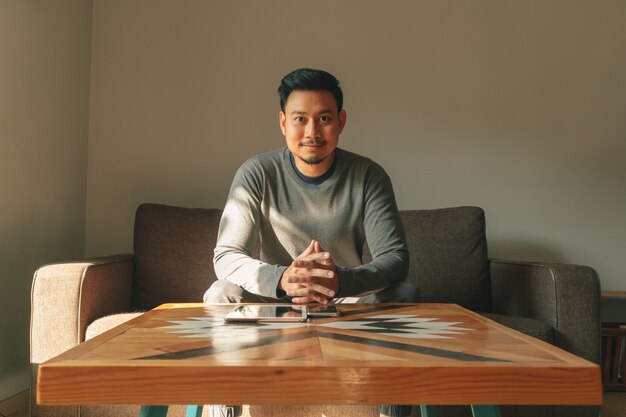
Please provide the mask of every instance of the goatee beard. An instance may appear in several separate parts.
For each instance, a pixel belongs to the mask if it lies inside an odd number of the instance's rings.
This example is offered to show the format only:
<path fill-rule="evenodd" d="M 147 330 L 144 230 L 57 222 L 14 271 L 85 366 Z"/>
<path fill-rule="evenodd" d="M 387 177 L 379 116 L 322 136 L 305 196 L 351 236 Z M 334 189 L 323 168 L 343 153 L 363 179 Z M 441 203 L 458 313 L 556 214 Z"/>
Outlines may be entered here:
<path fill-rule="evenodd" d="M 309 165 L 317 165 L 321 163 L 326 159 L 327 159 L 328 155 L 320 158 L 314 158 L 306 159 L 298 156 L 299 159 L 305 163 Z M 321 146 L 325 146 L 327 142 L 325 141 L 327 140 L 308 140 L 303 142 L 299 145 L 304 146 L 308 146 L 312 145 Z"/>
<path fill-rule="evenodd" d="M 322 158 L 317 159 L 317 158 L 304 159 L 304 158 L 298 156 L 298 160 L 299 159 L 303 162 L 309 165 L 317 165 L 323 162 L 329 156 L 326 156 Z"/>

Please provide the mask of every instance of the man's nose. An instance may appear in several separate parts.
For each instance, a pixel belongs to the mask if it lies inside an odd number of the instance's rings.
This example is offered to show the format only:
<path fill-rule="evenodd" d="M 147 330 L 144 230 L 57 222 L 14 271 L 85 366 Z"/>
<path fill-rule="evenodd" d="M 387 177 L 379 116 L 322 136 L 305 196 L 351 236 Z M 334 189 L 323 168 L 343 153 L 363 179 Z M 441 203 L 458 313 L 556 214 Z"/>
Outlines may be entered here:
<path fill-rule="evenodd" d="M 320 137 L 320 129 L 317 123 L 313 120 L 312 120 L 307 123 L 305 131 L 306 138 L 307 137 L 313 138 Z"/>

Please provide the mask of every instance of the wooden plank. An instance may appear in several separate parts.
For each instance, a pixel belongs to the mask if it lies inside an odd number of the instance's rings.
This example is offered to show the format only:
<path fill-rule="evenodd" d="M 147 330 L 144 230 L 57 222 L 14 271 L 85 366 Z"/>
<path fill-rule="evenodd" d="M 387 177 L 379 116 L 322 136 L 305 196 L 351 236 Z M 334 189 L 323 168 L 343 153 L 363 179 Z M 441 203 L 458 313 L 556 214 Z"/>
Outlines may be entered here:
<path fill-rule="evenodd" d="M 602 291 L 601 294 L 602 297 L 617 298 L 626 298 L 626 292 L 624 291 Z"/>
<path fill-rule="evenodd" d="M 522 367 L 521 372 L 511 372 L 512 368 L 502 369 L 496 366 L 481 366 L 466 372 L 459 372 L 463 368 L 434 367 L 338 367 L 316 368 L 314 375 L 308 369 L 263 366 L 255 367 L 234 367 L 226 372 L 218 368 L 173 367 L 165 372 L 163 366 L 145 366 L 140 369 L 103 367 L 80 367 L 66 368 L 55 374 L 41 374 L 40 384 L 48 384 L 48 389 L 40 393 L 39 402 L 48 405 L 72 403 L 89 404 L 151 404 L 156 402 L 171 404 L 209 404 L 213 403 L 244 404 L 405 404 L 420 403 L 437 405 L 444 404 L 601 404 L 601 391 L 596 370 L 572 368 L 559 369 Z M 316 396 L 311 396 L 310 380 L 329 381 L 333 383 L 316 385 Z"/>

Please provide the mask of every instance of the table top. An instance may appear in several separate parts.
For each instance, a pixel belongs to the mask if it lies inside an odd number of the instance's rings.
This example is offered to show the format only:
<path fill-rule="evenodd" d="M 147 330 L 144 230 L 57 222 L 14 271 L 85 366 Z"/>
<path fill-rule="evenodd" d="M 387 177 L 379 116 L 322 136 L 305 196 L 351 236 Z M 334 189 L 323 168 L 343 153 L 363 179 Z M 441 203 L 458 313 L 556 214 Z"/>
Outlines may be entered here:
<path fill-rule="evenodd" d="M 137 317 L 40 365 L 37 392 L 39 403 L 45 405 L 100 404 L 462 404 L 602 404 L 601 372 L 598 366 L 553 346 L 498 324 L 457 305 L 449 304 L 340 304 L 342 317 L 310 320 L 304 323 L 224 323 L 223 318 L 233 305 L 166 304 Z"/>

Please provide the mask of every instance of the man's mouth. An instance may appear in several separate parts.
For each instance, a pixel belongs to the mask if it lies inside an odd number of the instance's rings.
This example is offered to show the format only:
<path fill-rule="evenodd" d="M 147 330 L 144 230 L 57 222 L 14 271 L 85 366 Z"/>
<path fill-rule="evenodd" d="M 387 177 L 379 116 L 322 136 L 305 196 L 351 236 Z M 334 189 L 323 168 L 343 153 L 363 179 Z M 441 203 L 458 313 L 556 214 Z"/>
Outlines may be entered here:
<path fill-rule="evenodd" d="M 315 148 L 316 147 L 321 147 L 326 145 L 326 141 L 310 141 L 306 142 L 302 142 L 299 146 Z"/>

